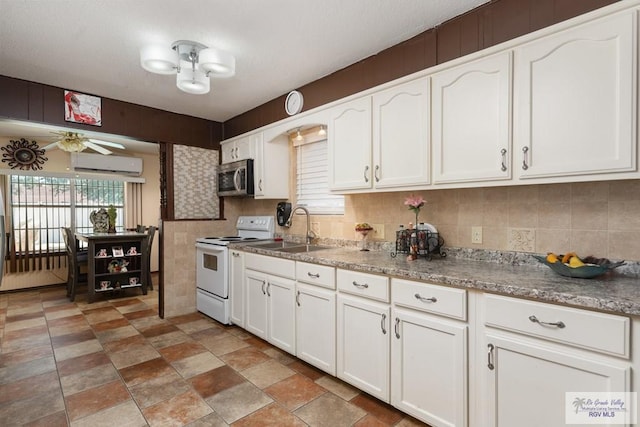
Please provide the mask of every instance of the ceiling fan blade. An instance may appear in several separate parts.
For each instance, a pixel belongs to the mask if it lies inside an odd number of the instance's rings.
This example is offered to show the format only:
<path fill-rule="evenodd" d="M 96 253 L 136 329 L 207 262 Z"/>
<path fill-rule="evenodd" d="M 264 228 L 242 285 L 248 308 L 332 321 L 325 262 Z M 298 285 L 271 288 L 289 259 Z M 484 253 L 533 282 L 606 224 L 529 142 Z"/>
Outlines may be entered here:
<path fill-rule="evenodd" d="M 53 142 L 53 143 L 47 145 L 43 147 L 41 148 L 46 151 L 51 149 L 58 148 L 57 142 Z"/>
<path fill-rule="evenodd" d="M 90 138 L 89 141 L 95 144 L 97 144 L 110 147 L 122 149 L 124 150 L 125 146 L 119 143 L 117 143 L 96 139 Z"/>
<path fill-rule="evenodd" d="M 84 144 L 85 146 L 94 150 L 104 155 L 109 155 L 113 153 L 109 150 L 94 143 L 90 141 L 85 141 Z"/>

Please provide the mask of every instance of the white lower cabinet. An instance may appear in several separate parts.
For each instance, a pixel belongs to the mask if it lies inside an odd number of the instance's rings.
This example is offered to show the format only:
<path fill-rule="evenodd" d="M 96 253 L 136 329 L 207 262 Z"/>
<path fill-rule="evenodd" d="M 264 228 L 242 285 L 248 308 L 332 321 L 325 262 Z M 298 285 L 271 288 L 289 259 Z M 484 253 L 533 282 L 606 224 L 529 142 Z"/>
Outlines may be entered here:
<path fill-rule="evenodd" d="M 630 319 L 623 316 L 612 315 L 505 297 L 482 294 L 484 316 L 483 322 L 484 330 L 478 353 L 478 375 L 481 385 L 478 391 L 484 404 L 482 426 L 510 427 L 516 425 L 520 427 L 565 426 L 565 415 L 574 408 L 565 401 L 567 392 L 631 392 L 632 363 L 626 351 L 630 342 Z M 620 355 L 614 358 L 614 350 Z"/>
<path fill-rule="evenodd" d="M 630 367 L 618 361 L 608 361 L 591 359 L 573 354 L 569 348 L 563 350 L 547 348 L 540 343 L 526 342 L 513 338 L 488 333 L 486 337 L 487 347 L 485 370 L 489 377 L 483 398 L 487 408 L 487 420 L 479 425 L 502 427 L 516 427 L 565 426 L 566 410 L 573 410 L 565 401 L 565 392 L 617 392 L 630 391 Z"/>
<path fill-rule="evenodd" d="M 389 305 L 343 294 L 339 294 L 337 298 L 337 376 L 343 380 L 374 396 L 388 403 L 389 397 L 390 341 L 389 342 L 390 310 Z"/>
<path fill-rule="evenodd" d="M 441 319 L 436 317 L 394 307 L 393 312 L 394 325 L 391 349 L 391 404 L 401 410 L 435 427 L 444 426 L 467 426 L 467 376 L 467 324 Z"/>
<path fill-rule="evenodd" d="M 297 283 L 296 300 L 296 353 L 297 357 L 332 375 L 336 376 L 336 300 L 335 291 L 324 289 L 314 286 Z"/>
<path fill-rule="evenodd" d="M 244 276 L 246 295 L 245 303 L 246 311 L 246 318 L 245 329 L 259 337 L 265 339 L 274 345 L 290 353 L 295 355 L 295 280 L 295 267 L 293 261 L 278 259 L 252 254 L 246 254 L 245 261 L 245 272 Z M 291 278 L 277 276 L 266 272 L 278 272 Z"/>
<path fill-rule="evenodd" d="M 236 250 L 231 250 L 229 259 L 230 265 L 229 269 L 230 273 L 229 279 L 230 283 L 230 298 L 231 302 L 230 319 L 232 323 L 240 327 L 244 327 L 244 306 L 245 302 L 244 293 L 244 253 Z"/>

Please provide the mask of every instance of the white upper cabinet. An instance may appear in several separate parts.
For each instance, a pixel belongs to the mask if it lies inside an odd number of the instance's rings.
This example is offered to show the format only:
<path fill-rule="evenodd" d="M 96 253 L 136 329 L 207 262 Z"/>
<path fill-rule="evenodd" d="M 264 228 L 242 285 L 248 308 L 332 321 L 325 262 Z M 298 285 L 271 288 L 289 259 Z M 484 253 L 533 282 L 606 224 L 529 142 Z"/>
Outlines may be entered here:
<path fill-rule="evenodd" d="M 399 85 L 359 99 L 337 106 L 333 111 L 329 126 L 329 154 L 330 190 L 343 192 L 369 190 L 400 190 L 420 187 L 424 188 L 429 182 L 429 80 L 425 77 Z"/>
<path fill-rule="evenodd" d="M 255 155 L 254 150 L 254 144 L 249 136 L 227 141 L 221 143 L 222 163 L 224 164 L 236 161 L 254 158 Z"/>
<path fill-rule="evenodd" d="M 372 188 L 371 175 L 372 151 L 371 140 L 371 97 L 367 96 L 338 106 L 333 110 L 328 128 L 329 185 L 331 190 L 337 190 L 368 189 Z"/>
<path fill-rule="evenodd" d="M 421 78 L 383 91 L 373 95 L 373 182 L 375 188 L 396 188 L 411 187 L 430 184 L 429 168 L 430 161 L 429 156 L 429 78 Z"/>
<path fill-rule="evenodd" d="M 636 170 L 635 112 L 636 108 L 636 11 L 626 11 L 536 40 L 515 49 L 515 146 L 518 151 L 514 157 L 520 179 L 627 172 Z"/>
<path fill-rule="evenodd" d="M 434 184 L 496 180 L 503 180 L 511 178 L 511 137 L 510 128 L 511 106 L 511 55 L 509 51 L 444 70 L 432 76 L 432 97 L 433 159 Z"/>
<path fill-rule="evenodd" d="M 288 137 L 284 135 L 269 141 L 264 141 L 262 131 L 249 136 L 255 151 L 254 170 L 254 190 L 256 199 L 287 199 L 289 196 L 289 172 L 290 168 L 289 159 L 289 154 Z"/>

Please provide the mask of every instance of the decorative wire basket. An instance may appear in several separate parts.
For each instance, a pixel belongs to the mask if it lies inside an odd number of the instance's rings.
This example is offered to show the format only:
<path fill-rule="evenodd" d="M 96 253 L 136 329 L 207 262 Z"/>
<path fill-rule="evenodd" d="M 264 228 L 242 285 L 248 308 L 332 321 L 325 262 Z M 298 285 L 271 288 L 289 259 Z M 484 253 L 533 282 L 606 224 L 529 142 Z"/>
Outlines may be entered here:
<path fill-rule="evenodd" d="M 444 243 L 444 239 L 437 233 L 432 232 L 428 230 L 406 229 L 396 231 L 395 249 L 391 254 L 392 257 L 396 257 L 398 253 L 407 254 L 411 253 L 412 245 L 418 257 L 424 257 L 429 260 L 435 255 L 442 257 L 446 257 L 446 253 L 443 249 Z"/>

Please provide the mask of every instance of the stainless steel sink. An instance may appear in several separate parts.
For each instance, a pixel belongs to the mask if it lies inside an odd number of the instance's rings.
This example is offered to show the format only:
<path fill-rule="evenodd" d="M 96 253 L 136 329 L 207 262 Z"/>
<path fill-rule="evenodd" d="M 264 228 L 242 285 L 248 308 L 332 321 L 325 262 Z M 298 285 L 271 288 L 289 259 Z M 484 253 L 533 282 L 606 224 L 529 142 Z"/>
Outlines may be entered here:
<path fill-rule="evenodd" d="M 264 242 L 260 243 L 260 242 L 249 244 L 248 246 L 257 248 L 268 249 L 278 250 L 301 245 L 300 243 L 287 242 L 283 241 L 277 241 L 275 242 L 267 242 L 269 243 Z"/>
<path fill-rule="evenodd" d="M 320 250 L 329 249 L 330 247 L 325 246 L 313 245 L 309 245 L 301 244 L 303 245 L 292 246 L 283 248 L 278 250 L 279 252 L 294 253 L 298 253 L 311 252 Z"/>

